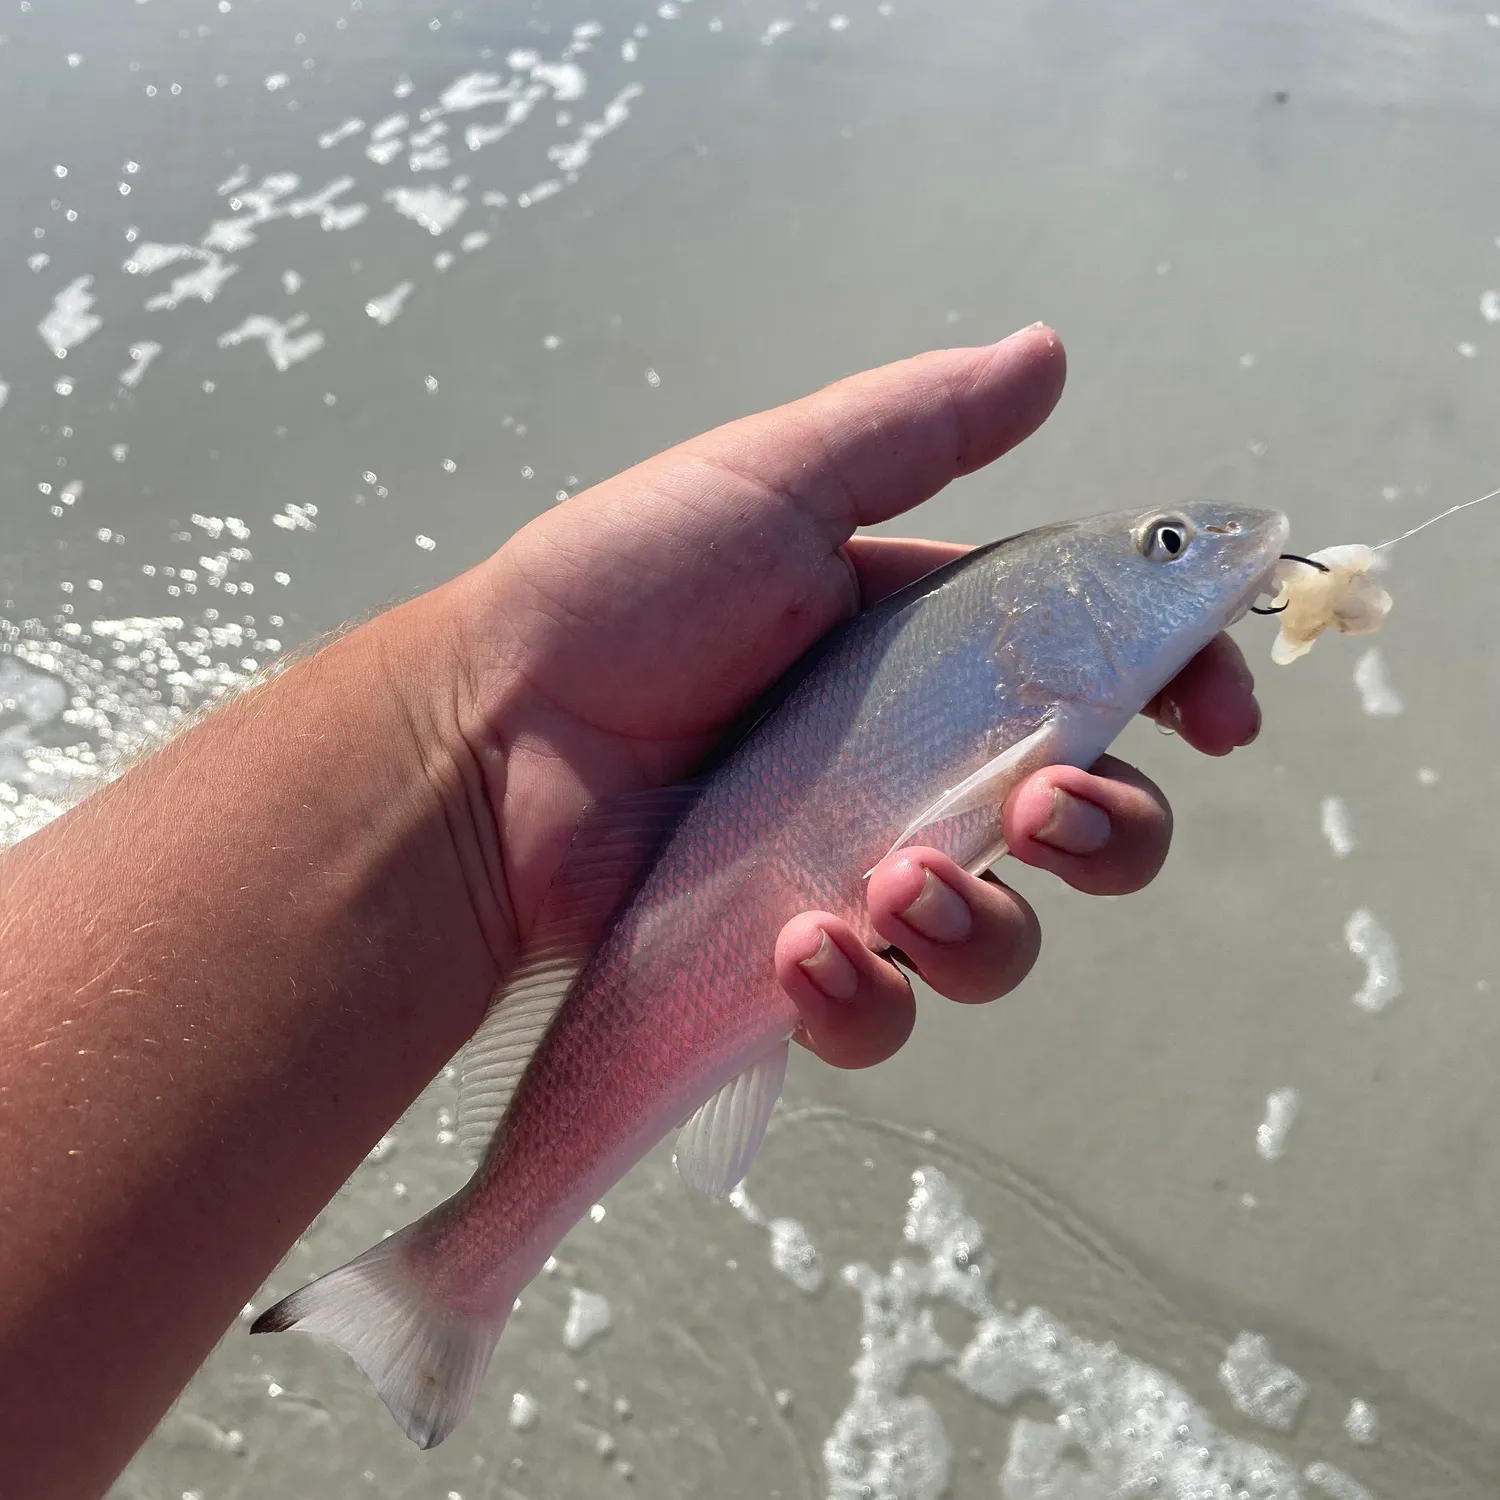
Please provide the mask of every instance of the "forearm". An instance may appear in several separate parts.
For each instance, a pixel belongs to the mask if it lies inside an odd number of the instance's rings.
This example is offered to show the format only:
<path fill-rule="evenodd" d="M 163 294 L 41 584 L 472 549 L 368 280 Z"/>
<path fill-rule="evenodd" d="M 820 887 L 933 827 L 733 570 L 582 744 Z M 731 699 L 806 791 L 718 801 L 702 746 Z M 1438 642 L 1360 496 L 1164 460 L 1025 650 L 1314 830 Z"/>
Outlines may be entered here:
<path fill-rule="evenodd" d="M 0 1379 L 0 1439 L 8 1488 L 36 1499 L 101 1492 L 293 1240 L 382 1133 L 476 1026 L 497 973 L 493 909 L 485 911 L 489 851 L 472 808 L 482 799 L 432 681 L 445 645 L 431 596 L 366 626 L 229 705 L 0 859 Z"/>

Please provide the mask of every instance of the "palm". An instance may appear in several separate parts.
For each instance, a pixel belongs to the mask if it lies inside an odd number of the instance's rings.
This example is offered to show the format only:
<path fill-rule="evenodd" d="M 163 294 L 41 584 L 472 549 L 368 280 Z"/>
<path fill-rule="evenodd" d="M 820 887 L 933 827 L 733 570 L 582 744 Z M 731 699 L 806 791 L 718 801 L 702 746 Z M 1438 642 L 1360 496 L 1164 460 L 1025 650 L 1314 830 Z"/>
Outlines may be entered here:
<path fill-rule="evenodd" d="M 597 795 L 673 780 L 687 772 L 754 698 L 822 634 L 857 607 L 868 590 L 859 566 L 878 550 L 882 562 L 914 577 L 962 549 L 937 543 L 848 540 L 853 521 L 821 518 L 751 477 L 731 476 L 701 465 L 701 486 L 691 501 L 673 494 L 673 486 L 692 475 L 695 462 L 675 455 L 662 464 L 663 474 L 631 473 L 558 509 L 520 533 L 501 557 L 510 574 L 506 631 L 533 687 L 544 683 L 553 749 L 586 776 Z"/>
<path fill-rule="evenodd" d="M 480 598 L 473 640 L 487 643 L 481 662 L 480 698 L 506 866 L 505 881 L 517 937 L 524 938 L 580 814 L 589 802 L 682 778 L 756 697 L 821 635 L 867 600 L 925 572 L 962 549 L 940 543 L 852 537 L 855 530 L 899 513 L 1014 445 L 1045 418 L 1061 389 L 1062 353 L 1050 335 L 1029 332 L 990 350 L 944 352 L 856 377 L 786 408 L 719 428 L 564 503 L 526 527 L 472 577 Z"/>

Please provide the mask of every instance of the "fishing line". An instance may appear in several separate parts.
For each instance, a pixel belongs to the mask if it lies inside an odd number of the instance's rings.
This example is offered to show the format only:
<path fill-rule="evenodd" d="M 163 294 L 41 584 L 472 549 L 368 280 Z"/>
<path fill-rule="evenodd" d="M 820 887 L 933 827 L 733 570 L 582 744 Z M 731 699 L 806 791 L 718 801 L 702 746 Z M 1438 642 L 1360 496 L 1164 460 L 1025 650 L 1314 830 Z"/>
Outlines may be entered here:
<path fill-rule="evenodd" d="M 1458 512 L 1500 497 L 1500 488 L 1474 499 L 1459 503 L 1431 517 L 1397 536 L 1382 542 L 1371 548 L 1373 553 L 1390 547 L 1415 535 L 1430 526 Z M 1281 554 L 1283 559 L 1307 564 L 1323 572 L 1328 572 L 1327 567 L 1313 559 L 1293 554 Z M 1251 612 L 1258 615 L 1274 615 L 1282 613 L 1288 606 L 1283 604 L 1277 607 L 1252 606 Z"/>
<path fill-rule="evenodd" d="M 1496 498 L 1500 493 L 1500 489 L 1496 489 L 1487 494 L 1472 500 L 1460 503 L 1426 520 L 1400 535 L 1378 544 L 1370 550 L 1378 551 L 1391 546 L 1416 534 L 1432 524 L 1460 511 Z"/>

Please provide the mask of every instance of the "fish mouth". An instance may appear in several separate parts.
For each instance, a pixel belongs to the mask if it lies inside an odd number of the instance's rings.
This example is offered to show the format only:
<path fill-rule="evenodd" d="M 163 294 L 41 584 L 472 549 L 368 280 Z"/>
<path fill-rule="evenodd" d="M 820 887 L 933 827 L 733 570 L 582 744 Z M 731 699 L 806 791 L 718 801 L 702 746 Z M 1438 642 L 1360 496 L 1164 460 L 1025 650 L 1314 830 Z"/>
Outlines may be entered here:
<path fill-rule="evenodd" d="M 1263 570 L 1252 578 L 1245 591 L 1225 618 L 1225 627 L 1232 626 L 1246 616 L 1259 598 L 1277 592 L 1276 575 L 1290 530 L 1290 521 L 1284 513 L 1270 513 L 1264 526 L 1264 541 L 1270 553 Z"/>

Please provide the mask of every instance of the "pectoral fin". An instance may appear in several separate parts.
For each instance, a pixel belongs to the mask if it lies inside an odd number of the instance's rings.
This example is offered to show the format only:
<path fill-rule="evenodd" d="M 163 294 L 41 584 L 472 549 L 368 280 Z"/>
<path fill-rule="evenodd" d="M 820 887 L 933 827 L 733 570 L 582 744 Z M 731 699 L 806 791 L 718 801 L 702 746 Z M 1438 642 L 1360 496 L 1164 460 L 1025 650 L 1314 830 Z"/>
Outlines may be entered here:
<path fill-rule="evenodd" d="M 979 849 L 964 850 L 954 854 L 974 874 L 987 868 L 1005 853 L 1005 844 L 998 831 L 1000 809 L 1011 789 L 1027 775 L 1057 761 L 1062 740 L 1060 715 L 1048 714 L 1036 729 L 992 758 L 962 781 L 948 789 L 915 816 L 892 845 L 886 856 L 908 846 L 928 842 L 941 849 L 950 841 L 935 836 L 940 825 L 981 809 L 992 809 L 995 815 L 995 834 Z"/>

